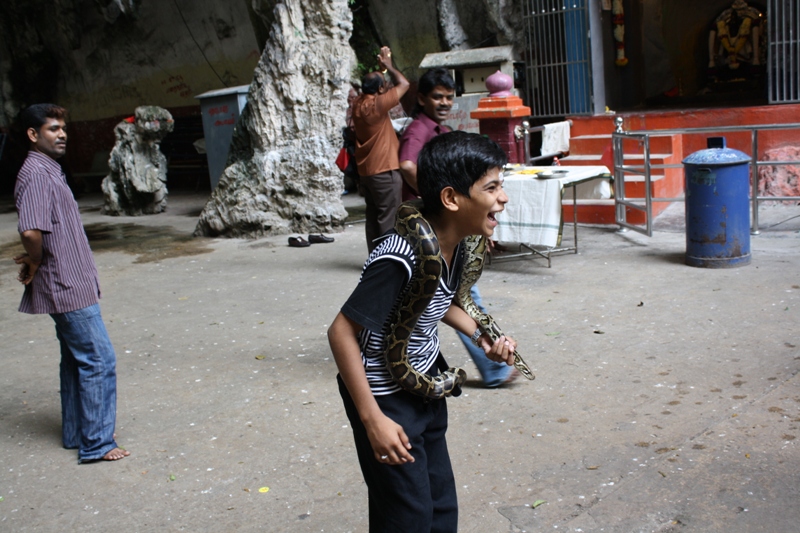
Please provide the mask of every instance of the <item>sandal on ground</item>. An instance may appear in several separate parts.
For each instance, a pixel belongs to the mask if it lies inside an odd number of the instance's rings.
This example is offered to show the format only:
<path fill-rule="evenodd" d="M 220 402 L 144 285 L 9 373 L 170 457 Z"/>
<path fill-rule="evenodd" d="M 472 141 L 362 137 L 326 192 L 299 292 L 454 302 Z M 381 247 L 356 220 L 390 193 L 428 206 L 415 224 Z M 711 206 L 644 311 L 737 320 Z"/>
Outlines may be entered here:
<path fill-rule="evenodd" d="M 288 237 L 288 243 L 290 247 L 306 247 L 310 246 L 310 243 L 301 237 Z"/>
<path fill-rule="evenodd" d="M 309 243 L 329 243 L 334 242 L 334 238 L 330 237 L 320 234 L 309 234 L 308 239 Z"/>

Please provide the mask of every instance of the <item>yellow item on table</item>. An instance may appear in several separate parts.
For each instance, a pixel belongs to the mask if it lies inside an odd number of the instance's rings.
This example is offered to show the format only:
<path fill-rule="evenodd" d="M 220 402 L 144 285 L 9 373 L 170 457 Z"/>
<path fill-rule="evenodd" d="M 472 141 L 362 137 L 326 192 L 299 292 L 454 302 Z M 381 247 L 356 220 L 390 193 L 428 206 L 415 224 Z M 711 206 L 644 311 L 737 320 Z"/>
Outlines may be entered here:
<path fill-rule="evenodd" d="M 528 167 L 530 168 L 525 168 L 521 170 L 514 170 L 513 173 L 518 174 L 529 175 L 533 175 L 538 174 L 544 171 L 546 169 L 544 168 L 532 168 Z"/>

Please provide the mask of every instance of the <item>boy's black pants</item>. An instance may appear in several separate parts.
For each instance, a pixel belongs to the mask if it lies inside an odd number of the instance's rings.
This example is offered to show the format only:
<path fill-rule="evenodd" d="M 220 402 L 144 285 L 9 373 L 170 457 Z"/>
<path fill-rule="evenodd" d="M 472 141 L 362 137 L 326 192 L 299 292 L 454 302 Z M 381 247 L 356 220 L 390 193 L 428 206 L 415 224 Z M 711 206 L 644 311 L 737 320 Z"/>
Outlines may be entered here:
<path fill-rule="evenodd" d="M 397 466 L 383 464 L 376 460 L 366 432 L 353 402 L 341 378 L 337 376 L 341 396 L 353 430 L 355 443 L 362 472 L 368 488 L 370 533 L 453 533 L 457 531 L 458 510 L 455 483 L 445 437 L 448 422 L 446 399 L 428 401 L 405 391 L 375 397 L 383 413 L 402 426 L 412 445 L 411 452 L 416 462 Z"/>

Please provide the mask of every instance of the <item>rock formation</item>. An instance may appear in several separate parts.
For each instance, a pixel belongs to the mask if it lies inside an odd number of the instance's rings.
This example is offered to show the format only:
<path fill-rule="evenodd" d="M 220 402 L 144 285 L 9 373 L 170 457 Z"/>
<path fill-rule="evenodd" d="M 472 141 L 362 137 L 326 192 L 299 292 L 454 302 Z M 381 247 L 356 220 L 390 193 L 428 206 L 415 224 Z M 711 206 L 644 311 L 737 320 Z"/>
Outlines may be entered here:
<path fill-rule="evenodd" d="M 105 19 L 109 23 L 114 23 L 122 15 L 126 15 L 130 17 L 135 17 L 138 13 L 139 5 L 142 0 L 95 0 L 95 2 L 102 13 Z"/>
<path fill-rule="evenodd" d="M 110 174 L 103 179 L 102 188 L 105 198 L 103 213 L 116 216 L 123 215 L 134 216 L 159 213 L 165 210 L 167 203 L 167 160 L 160 150 L 160 142 L 174 127 L 174 122 L 170 113 L 165 109 L 155 106 L 141 106 L 136 108 L 134 117 L 121 121 L 115 128 L 116 143 L 111 152 L 109 160 Z"/>
<path fill-rule="evenodd" d="M 242 237 L 295 233 L 339 231 L 342 227 L 347 214 L 341 202 L 342 176 L 334 162 L 341 145 L 340 131 L 344 121 L 354 57 L 348 42 L 352 29 L 351 14 L 346 0 L 284 0 L 275 4 L 270 35 L 250 87 L 246 106 L 235 128 L 227 166 L 200 216 L 194 235 Z"/>
<path fill-rule="evenodd" d="M 469 42 L 469 37 L 463 27 L 460 18 L 457 6 L 453 0 L 437 0 L 437 11 L 442 35 L 448 47 L 452 50 L 470 49 L 472 46 Z"/>

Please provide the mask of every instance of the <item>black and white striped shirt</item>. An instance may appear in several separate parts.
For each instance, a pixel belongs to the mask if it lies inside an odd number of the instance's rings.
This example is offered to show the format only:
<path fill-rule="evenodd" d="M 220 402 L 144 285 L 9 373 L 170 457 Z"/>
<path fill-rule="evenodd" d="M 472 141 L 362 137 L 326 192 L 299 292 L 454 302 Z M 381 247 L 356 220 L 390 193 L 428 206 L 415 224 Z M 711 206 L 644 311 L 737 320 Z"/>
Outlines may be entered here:
<path fill-rule="evenodd" d="M 363 362 L 373 395 L 385 395 L 400 391 L 401 387 L 394 381 L 387 369 L 384 355 L 391 312 L 399 296 L 411 278 L 416 259 L 412 248 L 405 239 L 391 232 L 375 249 L 366 261 L 359 284 L 342 309 L 343 314 L 363 327 L 358 337 Z M 458 285 L 462 265 L 460 244 L 454 255 L 455 266 L 451 269 L 444 263 L 442 277 L 434 297 L 418 321 L 409 341 L 408 350 L 409 361 L 416 370 L 422 373 L 428 373 L 439 355 L 440 347 L 438 333 L 438 324 L 450 306 Z"/>
<path fill-rule="evenodd" d="M 97 271 L 79 213 L 78 207 L 61 168 L 55 160 L 35 151 L 30 151 L 18 175 L 14 196 L 19 217 L 18 232 L 35 229 L 42 231 L 42 261 L 31 283 L 26 286 L 19 309 L 20 312 L 36 314 L 43 313 L 56 314 L 74 311 L 96 304 L 100 295 Z"/>

